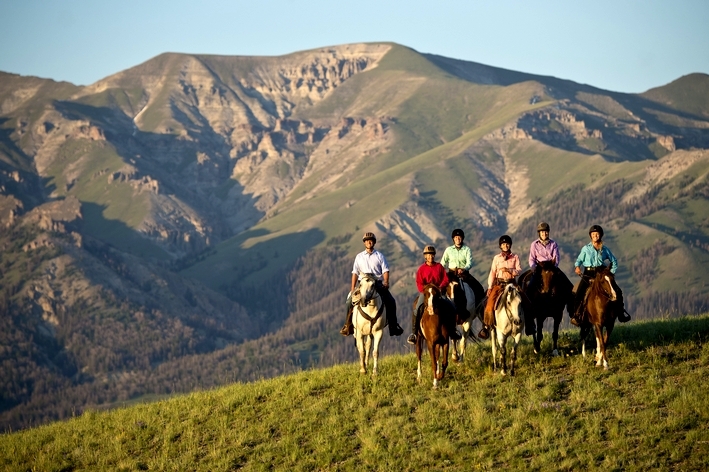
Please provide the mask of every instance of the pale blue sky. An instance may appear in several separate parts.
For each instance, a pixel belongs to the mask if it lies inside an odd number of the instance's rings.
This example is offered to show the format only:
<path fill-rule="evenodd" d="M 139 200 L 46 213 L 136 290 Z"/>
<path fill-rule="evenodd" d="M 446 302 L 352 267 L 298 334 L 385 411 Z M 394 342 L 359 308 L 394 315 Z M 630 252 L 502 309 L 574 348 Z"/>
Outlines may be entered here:
<path fill-rule="evenodd" d="M 392 41 L 425 52 L 525 72 L 554 76 L 614 91 L 641 92 L 694 72 L 709 73 L 709 0 L 617 0 L 613 1 L 541 0 L 536 1 L 418 0 L 336 2 L 332 1 L 259 0 L 245 1 L 126 0 L 109 2 L 101 0 L 0 0 L 0 67 L 2 71 L 50 78 L 85 85 L 140 63 L 165 51 L 230 55 L 279 55 L 301 50 L 346 43 Z"/>

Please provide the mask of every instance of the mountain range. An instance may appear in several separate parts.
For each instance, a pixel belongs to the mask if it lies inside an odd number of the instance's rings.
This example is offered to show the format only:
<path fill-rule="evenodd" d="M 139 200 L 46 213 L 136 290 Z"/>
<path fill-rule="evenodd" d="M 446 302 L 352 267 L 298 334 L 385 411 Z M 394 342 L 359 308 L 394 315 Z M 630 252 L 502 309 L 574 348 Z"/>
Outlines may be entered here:
<path fill-rule="evenodd" d="M 0 422 L 13 429 L 65 417 L 89 407 L 106 407 L 130 401 L 355 359 L 355 348 L 339 336 L 351 265 L 365 231 L 373 231 L 392 268 L 392 288 L 405 326 L 423 246 L 433 242 L 442 253 L 455 227 L 463 228 L 474 255 L 473 274 L 484 283 L 500 235 L 508 233 L 524 262 L 538 222 L 547 221 L 562 251 L 561 268 L 569 275 L 591 223 L 604 226 L 606 243 L 620 260 L 618 279 L 635 319 L 701 312 L 709 309 L 709 293 L 702 271 L 709 259 L 709 75 L 694 73 L 638 95 L 612 92 L 562 79 L 522 73 L 420 52 L 392 43 L 339 45 L 277 57 L 245 57 L 166 53 L 86 87 L 0 72 L 0 308 L 2 315 L 0 362 Z M 391 338 L 382 347 L 389 353 L 409 349 L 402 339 Z"/>

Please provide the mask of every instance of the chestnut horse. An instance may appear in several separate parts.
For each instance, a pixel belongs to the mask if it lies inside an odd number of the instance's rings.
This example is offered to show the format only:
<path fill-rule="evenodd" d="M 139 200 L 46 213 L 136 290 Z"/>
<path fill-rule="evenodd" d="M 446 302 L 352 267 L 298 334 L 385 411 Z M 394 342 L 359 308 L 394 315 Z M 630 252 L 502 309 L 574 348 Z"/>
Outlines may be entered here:
<path fill-rule="evenodd" d="M 454 350 L 452 357 L 455 362 L 463 362 L 464 358 L 467 339 L 468 336 L 477 341 L 471 330 L 472 323 L 476 316 L 475 312 L 476 302 L 474 294 L 471 288 L 465 282 L 451 281 L 446 288 L 446 296 L 454 303 L 456 310 L 456 325 L 461 326 L 462 332 L 462 338 L 457 342 L 453 342 Z"/>
<path fill-rule="evenodd" d="M 595 332 L 597 346 L 595 358 L 597 367 L 602 365 L 605 371 L 609 365 L 606 350 L 610 336 L 613 330 L 617 315 L 615 303 L 617 296 L 614 286 L 615 285 L 614 276 L 607 267 L 601 267 L 596 270 L 596 277 L 592 280 L 585 299 L 585 315 L 581 326 L 582 354 L 585 358 L 585 340 L 592 326 Z"/>
<path fill-rule="evenodd" d="M 377 375 L 379 348 L 384 329 L 387 325 L 386 310 L 383 301 L 375 289 L 376 278 L 371 274 L 361 274 L 361 279 L 359 283 L 359 299 L 354 307 L 352 322 L 355 330 L 354 335 L 360 358 L 360 373 L 366 374 L 371 349 L 373 360 L 372 374 Z"/>
<path fill-rule="evenodd" d="M 541 261 L 533 271 L 529 270 L 519 276 L 519 286 L 531 303 L 532 313 L 525 313 L 527 323 L 532 326 L 527 326 L 529 330 L 534 330 L 533 335 L 534 351 L 536 355 L 541 352 L 541 345 L 543 338 L 543 328 L 544 320 L 550 316 L 553 320 L 552 343 L 552 356 L 558 356 L 558 337 L 559 327 L 563 317 L 563 311 L 565 307 L 572 314 L 573 293 L 572 295 L 573 286 L 556 266 L 555 261 Z M 529 286 L 534 275 L 534 286 Z"/>
<path fill-rule="evenodd" d="M 418 363 L 417 380 L 420 381 L 422 372 L 421 365 L 421 358 L 423 351 L 423 344 L 425 339 L 431 360 L 433 375 L 433 389 L 437 388 L 439 381 L 443 379 L 448 365 L 449 335 L 455 327 L 455 321 L 451 312 L 441 306 L 445 301 L 441 300 L 441 290 L 434 284 L 427 284 L 422 293 L 424 298 L 423 305 L 423 313 L 418 328 L 416 348 Z"/>
<path fill-rule="evenodd" d="M 522 307 L 522 297 L 520 292 L 516 285 L 512 283 L 508 283 L 505 287 L 497 302 L 495 309 L 495 325 L 491 331 L 491 341 L 493 361 L 493 369 L 497 370 L 496 349 L 498 345 L 501 356 L 501 374 L 506 375 L 507 362 L 506 361 L 506 346 L 507 338 L 511 336 L 514 341 L 512 352 L 510 375 L 514 375 L 517 353 L 517 347 L 524 331 L 524 311 Z"/>

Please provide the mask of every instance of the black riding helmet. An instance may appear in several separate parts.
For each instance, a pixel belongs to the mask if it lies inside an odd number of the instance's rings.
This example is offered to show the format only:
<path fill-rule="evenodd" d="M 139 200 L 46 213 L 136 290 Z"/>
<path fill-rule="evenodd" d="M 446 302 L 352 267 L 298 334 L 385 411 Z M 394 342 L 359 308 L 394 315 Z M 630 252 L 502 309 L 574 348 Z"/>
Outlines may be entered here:
<path fill-rule="evenodd" d="M 603 238 L 604 234 L 603 228 L 599 225 L 592 225 L 590 229 L 589 230 L 589 237 L 592 232 L 598 232 L 600 236 L 601 240 Z"/>
<path fill-rule="evenodd" d="M 463 241 L 465 236 L 464 233 L 464 231 L 462 229 L 456 228 L 458 229 L 454 229 L 452 233 L 451 238 L 453 238 L 456 236 L 460 236 Z"/>
<path fill-rule="evenodd" d="M 508 243 L 511 247 L 512 245 L 512 241 L 511 237 L 507 235 L 504 235 L 499 238 L 499 244 L 497 245 L 501 246 L 504 243 Z"/>

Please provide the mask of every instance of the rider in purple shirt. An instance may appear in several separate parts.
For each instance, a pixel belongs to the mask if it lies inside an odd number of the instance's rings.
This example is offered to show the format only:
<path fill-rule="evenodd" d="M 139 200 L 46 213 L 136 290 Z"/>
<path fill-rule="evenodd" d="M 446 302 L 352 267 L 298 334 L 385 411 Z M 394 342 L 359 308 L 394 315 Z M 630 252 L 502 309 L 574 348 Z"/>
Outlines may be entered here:
<path fill-rule="evenodd" d="M 550 227 L 546 222 L 542 222 L 538 225 L 537 230 L 539 237 L 531 244 L 529 258 L 529 265 L 532 270 L 534 270 L 539 262 L 546 261 L 554 261 L 556 268 L 559 264 L 559 251 L 557 243 L 549 238 Z"/>

